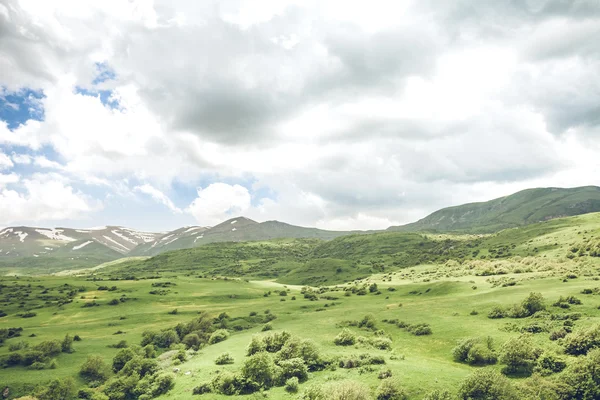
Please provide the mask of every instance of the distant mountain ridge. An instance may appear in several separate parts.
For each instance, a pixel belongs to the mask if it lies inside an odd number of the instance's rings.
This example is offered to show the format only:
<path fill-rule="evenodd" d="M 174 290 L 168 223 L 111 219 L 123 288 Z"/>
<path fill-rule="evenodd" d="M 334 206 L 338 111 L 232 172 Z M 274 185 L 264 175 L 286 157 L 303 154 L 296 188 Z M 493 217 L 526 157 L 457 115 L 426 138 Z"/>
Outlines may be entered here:
<path fill-rule="evenodd" d="M 551 219 L 577 215 L 600 211 L 600 187 L 594 186 L 587 186 L 574 188 L 538 188 L 524 190 L 511 195 L 491 200 L 486 202 L 472 203 L 441 209 L 416 222 L 405 225 L 389 227 L 387 231 L 396 231 L 417 232 L 422 231 L 455 232 L 490 233 L 504 229 L 522 226 Z"/>
<path fill-rule="evenodd" d="M 187 226 L 168 232 L 144 232 L 119 226 L 109 226 L 85 229 L 20 227 L 11 227 L 0 229 L 0 267 L 25 267 L 57 270 L 92 266 L 130 256 L 154 256 L 167 251 L 191 248 L 215 242 L 233 242 L 260 241 L 283 238 L 297 239 L 310 238 L 328 240 L 353 233 L 372 233 L 378 231 L 332 231 L 296 226 L 277 221 L 258 222 L 241 216 L 223 222 L 213 227 L 199 226 Z M 467 204 L 441 209 L 418 221 L 407 225 L 389 227 L 387 231 L 429 232 L 488 233 L 556 218 L 600 211 L 600 187 L 587 186 L 576 188 L 543 188 L 529 189 L 507 196 L 485 202 Z"/>

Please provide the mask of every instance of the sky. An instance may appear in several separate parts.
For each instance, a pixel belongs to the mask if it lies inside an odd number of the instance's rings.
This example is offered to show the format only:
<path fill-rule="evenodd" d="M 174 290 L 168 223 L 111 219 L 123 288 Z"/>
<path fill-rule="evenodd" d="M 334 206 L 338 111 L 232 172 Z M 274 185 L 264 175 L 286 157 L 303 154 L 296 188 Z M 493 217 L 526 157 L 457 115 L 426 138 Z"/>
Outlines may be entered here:
<path fill-rule="evenodd" d="M 380 229 L 417 220 L 442 207 L 499 197 L 530 187 L 600 185 L 600 39 L 600 2 L 596 0 L 409 0 L 354 2 L 331 0 L 200 0 L 0 0 L 0 226 L 21 225 L 84 227 L 115 224 L 145 230 L 167 230 L 187 225 L 213 225 L 239 214 L 259 221 L 274 220 L 326 229 Z"/>

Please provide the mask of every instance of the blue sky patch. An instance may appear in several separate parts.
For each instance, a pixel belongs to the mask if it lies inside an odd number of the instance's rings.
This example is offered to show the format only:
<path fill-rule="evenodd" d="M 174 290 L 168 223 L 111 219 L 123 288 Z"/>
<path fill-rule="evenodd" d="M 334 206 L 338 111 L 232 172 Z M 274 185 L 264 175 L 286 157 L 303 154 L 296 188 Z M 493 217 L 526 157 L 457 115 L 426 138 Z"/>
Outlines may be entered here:
<path fill-rule="evenodd" d="M 31 119 L 40 121 L 44 119 L 44 110 L 41 101 L 45 97 L 42 90 L 34 90 L 26 88 L 15 92 L 9 92 L 2 88 L 0 90 L 0 120 L 5 121 L 9 129 L 13 130 L 17 128 L 22 124 Z"/>

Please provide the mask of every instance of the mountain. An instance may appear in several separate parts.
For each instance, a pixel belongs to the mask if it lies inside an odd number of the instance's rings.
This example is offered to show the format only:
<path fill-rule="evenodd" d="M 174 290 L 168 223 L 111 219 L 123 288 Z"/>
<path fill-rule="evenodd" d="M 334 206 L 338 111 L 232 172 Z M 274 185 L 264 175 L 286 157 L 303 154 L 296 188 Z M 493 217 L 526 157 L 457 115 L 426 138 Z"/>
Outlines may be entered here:
<path fill-rule="evenodd" d="M 561 217 L 571 216 L 600 211 L 600 187 L 591 186 L 572 188 L 538 188 L 524 190 L 511 195 L 484 202 L 472 203 L 441 209 L 416 222 L 401 226 L 388 227 L 388 231 L 397 231 L 416 232 L 420 231 L 489 233 L 498 231 L 503 229 L 517 227 Z"/>
<path fill-rule="evenodd" d="M 74 242 L 83 241 L 91 242 L 74 250 L 85 252 L 90 249 L 89 244 L 96 242 L 120 254 L 126 254 L 142 243 L 152 241 L 161 234 L 156 233 L 140 232 L 132 229 L 116 226 L 109 226 L 85 229 L 21 227 L 11 227 L 0 230 L 0 258 L 8 257 L 39 256 L 50 254 L 57 249 Z"/>
<path fill-rule="evenodd" d="M 212 227 L 204 227 L 196 226 L 182 228 L 168 233 L 150 242 L 142 244 L 131 251 L 130 256 L 152 256 L 167 251 L 194 247 L 215 242 L 228 242 L 259 241 L 280 238 L 316 238 L 328 240 L 351 233 L 342 231 L 330 231 L 296 226 L 276 221 L 268 221 L 260 223 L 244 217 L 235 217 Z"/>

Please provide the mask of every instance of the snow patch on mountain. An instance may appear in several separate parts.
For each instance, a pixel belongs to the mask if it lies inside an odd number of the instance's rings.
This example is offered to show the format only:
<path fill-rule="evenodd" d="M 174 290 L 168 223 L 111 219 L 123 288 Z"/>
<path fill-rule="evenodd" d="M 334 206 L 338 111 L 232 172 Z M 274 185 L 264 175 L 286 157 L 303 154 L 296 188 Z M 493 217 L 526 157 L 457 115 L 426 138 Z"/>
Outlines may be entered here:
<path fill-rule="evenodd" d="M 20 242 L 24 242 L 25 238 L 29 235 L 27 234 L 29 233 L 18 231 L 17 231 L 13 233 L 15 233 L 15 235 L 19 236 Z"/>
<path fill-rule="evenodd" d="M 237 220 L 233 220 L 232 222 L 231 220 L 231 224 L 233 224 L 237 223 Z"/>
<path fill-rule="evenodd" d="M 203 228 L 201 227 L 197 226 L 195 227 L 191 227 L 184 231 L 184 233 L 186 233 L 196 230 Z"/>
<path fill-rule="evenodd" d="M 55 228 L 51 229 L 35 229 L 35 231 L 42 235 L 43 235 L 53 240 L 68 241 L 75 241 L 76 239 L 67 236 L 63 234 L 64 230 L 60 229 L 56 229 Z"/>
<path fill-rule="evenodd" d="M 94 242 L 91 240 L 89 241 L 87 241 L 79 245 L 74 246 L 72 249 L 73 250 L 78 250 Z"/>
<path fill-rule="evenodd" d="M 115 235 L 124 240 L 132 244 L 136 245 L 139 243 L 134 240 L 124 235 L 118 231 L 116 230 L 112 230 L 111 232 Z"/>
<path fill-rule="evenodd" d="M 120 247 L 126 251 L 130 250 L 125 246 L 111 238 L 111 237 L 104 235 L 103 236 L 104 238 L 109 241 Z M 117 251 L 121 251 L 123 250 L 119 250 Z"/>

